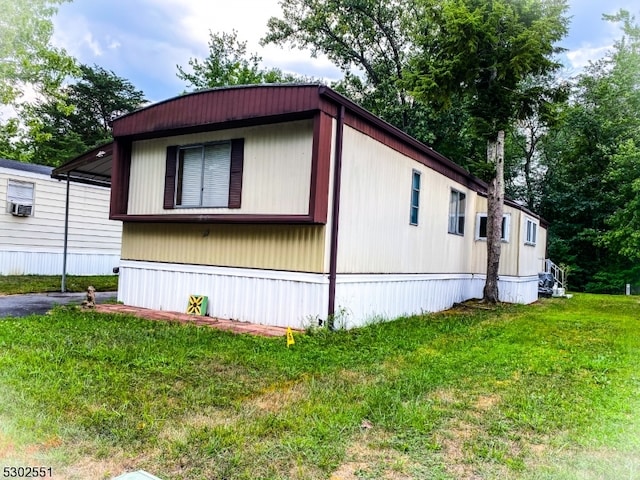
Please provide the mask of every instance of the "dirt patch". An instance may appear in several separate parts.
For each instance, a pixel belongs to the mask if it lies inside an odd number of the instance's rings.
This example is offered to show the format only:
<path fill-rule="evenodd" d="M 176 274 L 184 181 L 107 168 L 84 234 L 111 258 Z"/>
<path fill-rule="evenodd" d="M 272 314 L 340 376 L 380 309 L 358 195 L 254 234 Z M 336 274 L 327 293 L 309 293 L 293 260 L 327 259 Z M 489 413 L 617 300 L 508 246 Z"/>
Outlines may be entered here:
<path fill-rule="evenodd" d="M 267 389 L 247 402 L 249 408 L 254 407 L 262 411 L 273 413 L 277 413 L 303 398 L 307 392 L 306 387 L 298 382 L 288 382 L 286 383 L 272 386 Z"/>
<path fill-rule="evenodd" d="M 57 469 L 54 473 L 54 478 L 62 480 L 69 480 L 100 479 L 104 480 L 109 479 L 130 471 L 139 470 L 134 461 L 127 459 L 118 458 L 118 456 L 110 456 L 109 458 L 101 459 L 82 458 L 75 462 L 71 465 Z"/>
<path fill-rule="evenodd" d="M 173 421 L 166 425 L 164 429 L 159 433 L 159 438 L 163 440 L 172 441 L 186 441 L 189 432 L 195 430 L 201 430 L 207 428 L 214 428 L 222 426 L 229 426 L 234 424 L 239 420 L 239 415 L 226 410 L 212 409 L 205 410 L 191 413 L 182 417 L 177 421 Z"/>
<path fill-rule="evenodd" d="M 11 439 L 1 433 L 0 434 L 0 458 L 5 459 L 15 454 L 16 448 L 15 444 L 11 440 Z"/>
<path fill-rule="evenodd" d="M 5 465 L 40 465 L 52 468 L 52 478 L 59 480 L 109 479 L 129 471 L 140 470 L 139 463 L 145 459 L 134 459 L 121 452 L 110 454 L 107 458 L 97 459 L 86 456 L 68 459 L 67 455 L 72 451 L 78 452 L 83 450 L 82 445 L 66 445 L 57 437 L 53 437 L 41 443 L 18 445 L 13 444 L 4 436 L 0 436 L 0 457 Z M 69 465 L 61 465 L 60 458 L 66 458 L 63 462 Z"/>
<path fill-rule="evenodd" d="M 413 464 L 408 456 L 395 450 L 383 446 L 388 439 L 389 434 L 378 429 L 369 422 L 363 422 L 367 427 L 362 429 L 360 433 L 354 436 L 346 453 L 346 461 L 332 473 L 330 480 L 358 480 L 362 478 L 377 478 L 387 480 L 410 480 L 414 477 L 409 474 Z"/>
<path fill-rule="evenodd" d="M 442 405 L 447 406 L 452 406 L 458 404 L 462 402 L 462 397 L 461 392 L 457 390 L 452 388 L 442 388 L 444 389 L 439 389 L 432 392 L 428 395 L 428 399 Z"/>
<path fill-rule="evenodd" d="M 456 479 L 465 480 L 474 480 L 482 478 L 474 472 L 473 467 L 465 451 L 465 444 L 477 436 L 481 432 L 478 427 L 463 421 L 458 421 L 436 435 L 437 442 L 440 444 L 446 471 Z"/>
<path fill-rule="evenodd" d="M 485 411 L 489 410 L 501 402 L 501 397 L 496 394 L 492 394 L 488 395 L 480 395 L 474 404 L 474 407 L 476 410 Z"/>

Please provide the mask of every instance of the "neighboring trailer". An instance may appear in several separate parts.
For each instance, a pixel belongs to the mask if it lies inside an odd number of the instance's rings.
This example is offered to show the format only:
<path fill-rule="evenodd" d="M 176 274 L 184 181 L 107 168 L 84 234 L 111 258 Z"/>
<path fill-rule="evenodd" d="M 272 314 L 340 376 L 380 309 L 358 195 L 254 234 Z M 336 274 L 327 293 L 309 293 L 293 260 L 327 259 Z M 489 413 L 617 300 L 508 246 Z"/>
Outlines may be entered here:
<path fill-rule="evenodd" d="M 454 163 L 325 86 L 308 84 L 230 87 L 203 91 L 167 100 L 114 120 L 111 217 L 124 223 L 118 299 L 126 304 L 162 310 L 185 311 L 189 295 L 207 295 L 210 316 L 300 328 L 331 320 L 336 326 L 349 328 L 402 315 L 447 309 L 454 303 L 482 296 L 486 267 L 486 184 Z M 537 300 L 537 274 L 543 262 L 546 248 L 546 226 L 536 215 L 513 202 L 506 201 L 499 287 L 501 301 L 527 303 Z M 88 176 L 93 171 L 92 154 L 57 170 L 58 175 L 82 167 Z"/>
<path fill-rule="evenodd" d="M 0 275 L 61 275 L 63 270 L 63 255 L 67 183 L 51 178 L 51 167 L 0 159 Z M 121 223 L 108 219 L 110 188 L 71 183 L 69 193 L 69 219 L 67 265 L 67 273 L 75 275 L 100 275 L 113 274 L 113 268 L 120 263 Z"/>

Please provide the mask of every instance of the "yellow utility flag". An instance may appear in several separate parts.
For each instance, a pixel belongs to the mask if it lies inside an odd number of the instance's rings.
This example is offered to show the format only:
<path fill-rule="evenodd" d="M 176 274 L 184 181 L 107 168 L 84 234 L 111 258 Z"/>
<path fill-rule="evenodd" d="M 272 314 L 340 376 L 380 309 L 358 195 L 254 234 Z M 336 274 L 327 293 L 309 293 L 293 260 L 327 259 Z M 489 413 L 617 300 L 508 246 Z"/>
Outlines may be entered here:
<path fill-rule="evenodd" d="M 294 338 L 293 336 L 293 332 L 290 327 L 287 327 L 286 335 L 287 339 L 287 348 L 289 348 L 289 346 L 295 344 Z"/>

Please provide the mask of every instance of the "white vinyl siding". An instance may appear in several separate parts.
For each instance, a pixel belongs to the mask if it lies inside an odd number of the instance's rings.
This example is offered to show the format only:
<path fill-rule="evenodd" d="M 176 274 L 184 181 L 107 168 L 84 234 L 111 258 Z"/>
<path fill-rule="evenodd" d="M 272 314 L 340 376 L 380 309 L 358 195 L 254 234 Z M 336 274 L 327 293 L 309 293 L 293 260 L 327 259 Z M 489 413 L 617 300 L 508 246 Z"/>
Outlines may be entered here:
<path fill-rule="evenodd" d="M 466 195 L 463 193 L 452 189 L 450 193 L 449 216 L 448 233 L 460 235 L 464 235 L 465 211 Z"/>
<path fill-rule="evenodd" d="M 0 275 L 21 274 L 61 274 L 64 239 L 66 182 L 52 179 L 49 175 L 10 168 L 0 167 Z M 122 224 L 118 221 L 109 220 L 109 200 L 110 192 L 108 188 L 72 183 L 70 185 L 67 273 L 79 275 L 112 274 L 113 267 L 117 266 L 120 256 Z M 23 218 L 9 214 L 7 204 L 11 202 L 14 192 L 9 193 L 9 184 L 33 185 L 32 214 Z M 27 198 L 21 197 L 19 201 L 24 202 Z"/>
<path fill-rule="evenodd" d="M 231 147 L 230 141 L 213 144 L 185 147 L 179 150 L 178 180 L 176 196 L 176 206 L 187 207 L 227 207 L 229 198 L 230 165 Z"/>

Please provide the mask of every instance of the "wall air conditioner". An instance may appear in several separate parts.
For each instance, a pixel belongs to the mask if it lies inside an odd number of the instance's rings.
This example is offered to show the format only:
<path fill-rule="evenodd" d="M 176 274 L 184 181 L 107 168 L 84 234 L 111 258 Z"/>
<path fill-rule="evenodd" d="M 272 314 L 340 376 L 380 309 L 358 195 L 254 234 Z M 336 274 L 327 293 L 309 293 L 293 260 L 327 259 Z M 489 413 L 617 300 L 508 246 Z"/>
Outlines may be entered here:
<path fill-rule="evenodd" d="M 28 205 L 16 203 L 10 203 L 9 205 L 10 209 L 10 213 L 15 216 L 25 217 L 27 216 L 31 216 L 33 207 L 32 205 Z"/>

